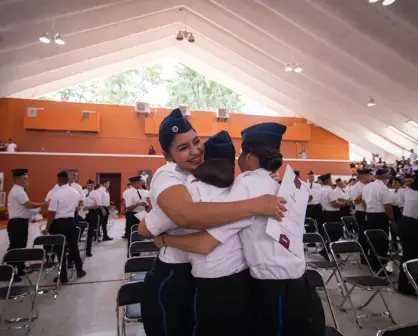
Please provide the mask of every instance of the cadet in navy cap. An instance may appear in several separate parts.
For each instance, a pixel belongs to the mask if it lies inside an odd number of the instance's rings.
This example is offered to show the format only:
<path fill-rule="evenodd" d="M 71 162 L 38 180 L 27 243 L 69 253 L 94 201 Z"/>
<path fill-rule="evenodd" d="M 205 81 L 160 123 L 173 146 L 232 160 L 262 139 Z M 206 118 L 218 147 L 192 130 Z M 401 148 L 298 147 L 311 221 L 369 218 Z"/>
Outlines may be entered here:
<path fill-rule="evenodd" d="M 28 177 L 28 169 L 11 169 L 14 181 L 14 184 L 9 193 L 7 206 L 9 219 L 8 222 L 7 230 L 9 238 L 9 246 L 8 250 L 19 248 L 26 248 L 28 237 L 28 231 L 29 219 L 31 215 L 30 209 L 36 209 L 41 207 L 45 203 L 35 203 L 30 200 L 25 190 L 27 187 L 29 182 Z M 24 266 L 23 263 L 15 264 L 18 268 L 19 275 L 22 275 Z"/>
<path fill-rule="evenodd" d="M 369 229 L 366 219 L 366 214 L 363 202 L 362 194 L 365 186 L 371 182 L 372 178 L 372 169 L 363 169 L 361 170 L 357 170 L 357 174 L 359 178 L 358 182 L 350 189 L 350 197 L 355 205 L 355 217 L 359 227 L 359 238 L 358 240 L 364 251 L 366 255 L 368 255 L 369 249 L 369 245 L 366 240 L 364 233 L 364 231 Z M 367 261 L 362 260 L 363 264 Z"/>
<path fill-rule="evenodd" d="M 97 216 L 99 215 L 101 201 L 100 196 L 98 192 L 94 190 L 95 186 L 95 182 L 92 180 L 88 180 L 85 191 L 85 205 L 84 209 L 89 211 L 86 216 L 86 220 L 89 224 L 87 239 L 86 252 L 86 257 L 92 257 L 91 248 L 92 250 L 92 242 L 95 230 L 99 229 L 98 228 L 98 220 Z"/>
<path fill-rule="evenodd" d="M 108 236 L 107 226 L 109 217 L 111 203 L 109 190 L 110 186 L 110 181 L 106 179 L 101 181 L 101 185 L 97 190 L 100 196 L 101 201 L 100 206 L 101 206 L 101 210 L 99 213 L 100 217 L 100 221 L 103 234 L 102 242 L 103 241 L 110 241 L 114 239 Z"/>
<path fill-rule="evenodd" d="M 319 183 L 315 183 L 315 177 L 314 173 L 311 169 L 308 174 L 308 184 L 312 198 L 309 202 L 307 208 L 306 217 L 314 219 L 316 223 L 320 223 L 322 215 L 322 208 L 320 202 L 322 187 Z M 310 227 L 311 231 L 315 233 L 316 229 L 311 227 Z"/>
<path fill-rule="evenodd" d="M 252 331 L 250 326 L 246 331 L 228 332 L 229 321 L 224 321 L 224 327 L 211 334 L 210 326 L 206 327 L 209 332 L 201 335 L 281 335 L 285 336 L 304 335 L 324 335 L 324 315 L 320 299 L 305 278 L 305 264 L 304 255 L 296 256 L 288 250 L 288 245 L 279 243 L 266 234 L 267 216 L 254 216 L 219 227 L 181 237 L 163 236 L 164 245 L 189 248 L 191 252 L 215 256 L 233 242 L 238 233 L 243 246 L 244 257 L 249 267 L 253 285 L 256 319 L 252 318 L 237 308 L 229 308 L 240 313 L 242 322 L 251 319 L 257 322 L 256 331 Z M 265 194 L 277 195 L 280 186 L 270 176 L 270 171 L 276 171 L 282 164 L 282 155 L 279 148 L 287 126 L 274 123 L 265 123 L 250 127 L 242 132 L 243 140 L 241 154 L 238 161 L 242 174 L 237 177 L 225 201 L 236 201 L 255 197 Z M 217 300 L 218 308 L 212 305 L 209 297 L 202 295 L 207 305 L 205 314 L 210 315 L 214 311 L 222 308 L 222 302 Z M 210 320 L 210 316 L 202 317 L 197 313 L 198 324 L 195 326 L 200 327 L 200 321 Z M 196 240 L 194 244 L 187 244 L 186 239 L 194 235 Z M 219 255 L 219 270 L 226 261 Z M 232 296 L 241 290 L 231 285 Z M 208 283 L 207 279 L 196 279 L 202 282 L 202 286 Z M 236 272 L 235 277 L 244 272 L 238 272 L 236 266 L 232 268 Z M 199 287 L 197 293 L 197 303 L 199 306 Z M 243 299 L 235 298 L 238 304 Z M 230 318 L 233 322 L 232 326 L 235 326 L 235 319 Z M 240 244 L 233 245 L 238 250 Z M 217 279 L 222 286 L 221 279 Z M 214 292 L 212 297 L 217 298 Z M 224 294 L 227 299 L 229 294 Z M 224 315 L 230 316 L 231 312 Z"/>
<path fill-rule="evenodd" d="M 145 212 L 145 209 L 148 204 L 147 197 L 145 190 L 142 189 L 144 182 L 141 176 L 136 176 L 129 178 L 133 188 L 125 196 L 125 204 L 126 218 L 125 235 L 128 240 L 127 247 L 128 259 L 129 257 L 129 252 L 131 229 L 133 225 L 140 223 L 139 219 L 135 215 L 142 212 Z"/>
<path fill-rule="evenodd" d="M 199 137 L 186 118 L 182 116 L 180 110 L 176 109 L 164 119 L 160 127 L 159 140 L 165 157 L 168 163 L 156 171 L 151 182 L 151 201 L 153 208 L 139 225 L 139 233 L 145 235 L 158 231 L 154 226 L 148 227 L 148 223 L 162 223 L 168 219 L 172 222 L 175 228 L 166 231 L 168 236 L 182 234 L 190 232 L 184 229 L 205 229 L 222 225 L 256 215 L 277 216 L 282 215 L 282 200 L 276 196 L 266 195 L 254 199 L 231 203 L 227 202 L 194 202 L 187 187 L 187 178 L 198 166 L 204 162 L 204 146 Z M 158 256 L 155 267 L 148 273 L 145 279 L 146 293 L 142 307 L 145 332 L 150 335 L 180 335 L 188 336 L 193 334 L 194 325 L 193 312 L 193 302 L 195 293 L 193 279 L 190 272 L 191 268 L 187 252 L 169 246 L 162 249 Z"/>

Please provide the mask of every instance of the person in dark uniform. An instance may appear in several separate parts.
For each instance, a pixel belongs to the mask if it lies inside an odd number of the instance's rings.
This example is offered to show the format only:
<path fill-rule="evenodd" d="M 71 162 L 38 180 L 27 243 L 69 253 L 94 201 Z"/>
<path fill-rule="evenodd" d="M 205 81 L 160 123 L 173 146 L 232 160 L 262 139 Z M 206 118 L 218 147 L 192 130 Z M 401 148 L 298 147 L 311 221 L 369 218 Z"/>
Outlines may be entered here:
<path fill-rule="evenodd" d="M 398 225 L 398 231 L 403 251 L 402 262 L 403 263 L 410 260 L 418 258 L 418 184 L 418 170 L 415 173 L 415 181 L 411 183 L 411 187 L 405 191 L 404 199 L 403 218 Z M 410 285 L 402 267 L 401 266 L 399 276 L 398 291 L 403 294 L 408 295 L 418 295 L 414 291 L 412 286 Z"/>
<path fill-rule="evenodd" d="M 31 216 L 30 209 L 38 209 L 46 203 L 35 203 L 30 200 L 25 190 L 27 187 L 29 182 L 27 169 L 11 169 L 14 181 L 14 184 L 9 193 L 7 206 L 9 219 L 8 222 L 7 229 L 9 240 L 9 246 L 7 250 L 19 248 L 26 248 L 27 245 L 28 235 L 29 217 Z M 16 266 L 18 270 L 18 275 L 23 275 L 23 271 L 24 267 L 23 263 L 18 263 L 13 265 Z"/>
<path fill-rule="evenodd" d="M 145 218 L 145 209 L 147 205 L 147 197 L 142 187 L 144 183 L 141 176 L 136 176 L 129 179 L 133 187 L 125 196 L 126 216 L 127 221 L 126 222 L 125 231 L 125 235 L 128 239 L 127 250 L 129 259 L 129 251 L 131 230 L 132 226 L 140 223 L 139 219 L 135 215 L 142 212 Z"/>
<path fill-rule="evenodd" d="M 92 257 L 91 248 L 92 250 L 92 242 L 94 237 L 94 233 L 97 228 L 98 220 L 98 211 L 101 210 L 99 205 L 101 201 L 100 196 L 97 191 L 94 190 L 94 180 L 88 180 L 86 188 L 85 197 L 85 205 L 84 209 L 89 211 L 86 216 L 86 220 L 89 224 L 89 228 L 87 236 L 86 253 L 86 257 Z"/>
<path fill-rule="evenodd" d="M 372 178 L 372 171 L 369 169 L 365 169 L 361 170 L 358 170 L 357 173 L 359 177 L 359 181 L 350 189 L 350 196 L 353 201 L 355 205 L 355 216 L 357 223 L 359 227 L 359 236 L 358 240 L 364 251 L 367 257 L 369 254 L 369 245 L 366 240 L 364 235 L 364 231 L 369 229 L 367 224 L 365 208 L 364 209 L 362 195 L 364 188 L 367 184 L 371 182 Z M 363 264 L 367 261 L 362 260 Z"/>
<path fill-rule="evenodd" d="M 307 208 L 306 216 L 315 220 L 317 224 L 321 223 L 322 208 L 320 203 L 320 199 L 322 187 L 319 183 L 314 183 L 315 178 L 314 173 L 313 171 L 309 171 L 308 174 L 308 184 L 312 197 L 312 198 L 309 202 Z"/>
<path fill-rule="evenodd" d="M 362 199 L 363 197 L 363 205 L 365 204 L 367 220 L 369 229 L 379 229 L 384 231 L 388 236 L 390 224 L 396 231 L 396 222 L 393 215 L 392 202 L 392 195 L 389 189 L 387 188 L 386 183 L 388 179 L 388 171 L 384 169 L 380 169 L 376 171 L 376 180 L 368 184 L 363 190 Z M 389 247 L 386 240 L 378 240 L 374 239 L 372 243 L 376 251 L 379 256 L 387 256 Z M 372 270 L 377 271 L 381 268 L 378 259 L 372 252 L 370 258 Z"/>
<path fill-rule="evenodd" d="M 78 236 L 74 214 L 74 210 L 78 205 L 81 199 L 80 195 L 76 190 L 69 186 L 69 179 L 67 171 L 64 171 L 57 174 L 57 183 L 59 187 L 54 193 L 51 199 L 48 209 L 48 222 L 43 234 L 63 234 L 66 238 L 66 243 L 69 250 L 69 258 L 75 265 L 78 278 L 84 277 L 86 273 L 83 269 L 78 246 Z M 60 280 L 62 284 L 68 283 L 67 268 L 67 261 L 64 256 L 60 277 Z M 59 281 L 55 277 L 54 282 Z M 61 251 L 59 251 L 58 255 L 60 255 Z"/>

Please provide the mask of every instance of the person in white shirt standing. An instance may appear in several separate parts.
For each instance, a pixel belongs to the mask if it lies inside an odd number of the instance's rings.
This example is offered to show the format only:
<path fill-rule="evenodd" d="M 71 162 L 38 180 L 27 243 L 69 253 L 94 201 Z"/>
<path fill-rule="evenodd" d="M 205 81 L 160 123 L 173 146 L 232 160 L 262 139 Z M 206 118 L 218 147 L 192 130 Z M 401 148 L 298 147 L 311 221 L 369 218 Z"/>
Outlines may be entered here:
<path fill-rule="evenodd" d="M 5 147 L 6 151 L 6 152 L 11 153 L 16 152 L 17 150 L 17 146 L 12 139 L 8 139 L 8 142 Z"/>
<path fill-rule="evenodd" d="M 101 182 L 101 187 L 96 191 L 98 192 L 100 196 L 101 202 L 100 206 L 102 207 L 104 211 L 100 213 L 101 221 L 101 225 L 103 234 L 103 238 L 102 241 L 110 241 L 114 239 L 108 236 L 107 227 L 107 225 L 109 217 L 110 205 L 110 196 L 109 191 L 110 183 L 109 179 Z"/>
<path fill-rule="evenodd" d="M 306 217 L 308 217 L 314 219 L 318 225 L 321 223 L 322 208 L 320 203 L 321 193 L 322 186 L 319 184 L 314 182 L 315 178 L 314 173 L 313 171 L 309 171 L 308 174 L 308 179 L 307 183 L 309 187 L 312 197 L 312 198 L 309 202 L 307 208 Z"/>
<path fill-rule="evenodd" d="M 371 182 L 372 178 L 372 171 L 369 169 L 365 169 L 361 170 L 358 170 L 357 173 L 359 177 L 359 181 L 351 188 L 350 192 L 350 196 L 353 201 L 355 205 L 355 216 L 357 223 L 359 227 L 359 236 L 358 240 L 364 251 L 367 257 L 369 253 L 369 245 L 365 238 L 364 231 L 368 229 L 365 209 L 363 205 L 363 200 L 362 196 L 364 188 L 367 184 Z M 366 263 L 366 261 L 364 260 L 361 262 Z"/>
<path fill-rule="evenodd" d="M 383 169 L 376 170 L 376 180 L 364 187 L 362 196 L 363 200 L 363 205 L 365 206 L 368 225 L 368 229 L 379 229 L 384 231 L 388 236 L 390 224 L 396 231 L 396 222 L 394 218 L 392 206 L 392 195 L 389 189 L 387 188 L 386 183 L 388 179 L 388 171 Z M 378 240 L 375 239 L 370 242 L 374 245 L 377 255 L 386 257 L 388 252 L 388 244 L 386 240 Z M 375 272 L 381 268 L 379 262 L 373 252 L 370 256 L 371 266 Z"/>
<path fill-rule="evenodd" d="M 417 152 L 416 154 L 412 148 L 410 151 L 409 160 L 410 158 L 411 162 L 417 160 L 418 157 Z"/>
<path fill-rule="evenodd" d="M 100 205 L 101 201 L 100 196 L 97 191 L 94 190 L 95 185 L 93 180 L 88 180 L 86 188 L 85 199 L 85 205 L 84 209 L 89 211 L 86 216 L 86 220 L 89 225 L 87 238 L 86 251 L 86 257 L 92 257 L 91 248 L 92 250 L 92 243 L 94 235 L 94 231 L 99 229 L 98 224 L 98 218 L 100 209 Z"/>
<path fill-rule="evenodd" d="M 407 189 L 404 196 L 403 219 L 399 222 L 398 227 L 399 236 L 402 246 L 403 251 L 402 260 L 402 264 L 407 261 L 415 259 L 418 259 L 418 185 L 418 170 L 415 173 L 415 179 L 410 188 Z M 398 291 L 403 294 L 408 295 L 417 295 L 408 280 L 404 272 L 403 267 L 400 267 L 400 270 L 398 286 Z"/>
<path fill-rule="evenodd" d="M 127 216 L 126 203 L 126 198 L 128 194 L 132 189 L 132 184 L 129 182 L 127 185 L 127 189 L 124 190 L 122 194 L 122 203 L 125 209 L 125 227 L 126 227 L 128 219 Z M 125 231 L 125 234 L 121 237 L 124 239 L 128 239 L 128 237 Z"/>
<path fill-rule="evenodd" d="M 336 187 L 334 190 L 338 195 L 338 199 L 341 203 L 345 203 L 345 205 L 344 206 L 340 208 L 340 217 L 349 216 L 351 215 L 351 206 L 352 202 L 350 200 L 350 196 L 348 192 L 345 187 L 345 184 L 340 177 L 335 181 L 336 183 Z"/>
<path fill-rule="evenodd" d="M 391 189 L 393 200 L 392 206 L 393 208 L 393 213 L 396 223 L 400 223 L 402 219 L 403 215 L 403 210 L 405 198 L 405 193 L 406 189 L 402 189 L 403 185 L 402 180 L 398 177 L 394 177 L 392 183 L 393 189 Z M 392 241 L 395 243 L 394 246 L 396 250 L 399 247 L 396 243 L 398 236 L 391 226 L 390 231 Z"/>
<path fill-rule="evenodd" d="M 83 208 L 85 201 L 85 194 L 83 189 L 78 182 L 78 177 L 79 173 L 77 169 L 72 169 L 68 170 L 69 181 L 69 185 L 79 193 L 80 197 L 80 201 L 76 209 L 75 210 L 75 216 L 76 222 L 83 220 L 78 214 L 78 211 Z"/>
<path fill-rule="evenodd" d="M 125 235 L 128 239 L 127 246 L 127 255 L 129 259 L 130 234 L 132 226 L 139 223 L 140 221 L 135 215 L 143 211 L 145 217 L 145 209 L 148 203 L 147 200 L 147 196 L 142 187 L 144 183 L 141 176 L 137 176 L 129 178 L 133 188 L 125 196 L 126 214 L 126 218 Z"/>
<path fill-rule="evenodd" d="M 76 269 L 78 278 L 84 277 L 86 273 L 83 269 L 78 246 L 78 233 L 76 228 L 76 224 L 74 216 L 74 210 L 78 205 L 81 200 L 80 194 L 73 188 L 69 187 L 69 181 L 68 172 L 64 171 L 57 174 L 57 183 L 59 187 L 52 196 L 48 209 L 48 222 L 43 234 L 63 234 L 66 238 L 66 244 L 69 250 L 68 263 L 74 262 Z M 64 257 L 60 277 L 61 283 L 68 283 L 67 268 L 67 258 Z M 54 282 L 58 282 L 58 278 L 54 278 Z"/>
<path fill-rule="evenodd" d="M 26 248 L 27 244 L 28 236 L 29 219 L 31 215 L 30 209 L 37 209 L 44 205 L 44 203 L 35 203 L 30 200 L 25 190 L 27 187 L 29 182 L 27 169 L 11 169 L 14 181 L 14 184 L 9 193 L 7 205 L 9 219 L 8 221 L 7 230 L 9 238 L 9 246 L 8 250 L 19 248 Z M 24 264 L 20 263 L 15 265 L 18 269 L 18 275 L 23 275 Z"/>

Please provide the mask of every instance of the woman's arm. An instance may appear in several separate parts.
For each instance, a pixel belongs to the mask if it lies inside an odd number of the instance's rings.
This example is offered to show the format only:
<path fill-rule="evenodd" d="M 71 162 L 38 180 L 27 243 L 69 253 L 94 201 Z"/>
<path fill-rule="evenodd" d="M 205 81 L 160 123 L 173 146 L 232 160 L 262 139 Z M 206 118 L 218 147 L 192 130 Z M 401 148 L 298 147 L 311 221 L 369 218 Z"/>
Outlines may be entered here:
<path fill-rule="evenodd" d="M 138 233 L 142 236 L 143 236 L 147 238 L 153 238 L 154 236 L 148 229 L 146 225 L 145 218 L 141 220 L 138 226 Z"/>
<path fill-rule="evenodd" d="M 174 185 L 161 192 L 158 197 L 157 202 L 159 206 L 170 219 L 180 227 L 195 229 L 207 229 L 220 226 L 254 216 L 266 216 L 273 217 L 280 221 L 284 216 L 283 212 L 287 209 L 284 207 L 285 199 L 272 195 L 264 195 L 256 198 L 240 201 L 230 202 L 214 203 L 207 202 L 193 203 L 191 195 L 184 185 Z"/>
<path fill-rule="evenodd" d="M 159 236 L 155 237 L 154 241 L 158 247 L 168 246 L 182 250 L 188 252 L 201 254 L 206 255 L 212 252 L 220 243 L 206 231 L 202 231 L 200 232 L 183 235 L 178 236 L 163 234 Z"/>

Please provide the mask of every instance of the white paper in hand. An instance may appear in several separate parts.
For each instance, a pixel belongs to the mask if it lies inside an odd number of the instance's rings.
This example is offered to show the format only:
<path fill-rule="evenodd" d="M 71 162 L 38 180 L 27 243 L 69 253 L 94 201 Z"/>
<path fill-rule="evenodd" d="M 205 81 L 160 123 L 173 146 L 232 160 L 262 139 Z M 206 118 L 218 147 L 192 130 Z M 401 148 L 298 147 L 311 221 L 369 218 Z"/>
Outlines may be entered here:
<path fill-rule="evenodd" d="M 135 216 L 140 221 L 145 218 L 145 217 L 147 213 L 144 209 L 143 211 L 136 213 Z"/>
<path fill-rule="evenodd" d="M 86 218 L 88 211 L 88 210 L 81 209 L 78 211 L 78 215 L 83 219 L 87 219 Z"/>
<path fill-rule="evenodd" d="M 308 186 L 299 180 L 289 165 L 288 164 L 279 190 L 278 196 L 283 197 L 286 201 L 286 205 L 287 210 L 281 223 L 271 218 L 269 219 L 267 224 L 266 233 L 278 242 L 282 246 L 287 249 L 299 258 L 304 258 L 304 247 L 303 243 L 304 223 L 309 196 L 309 190 Z"/>

